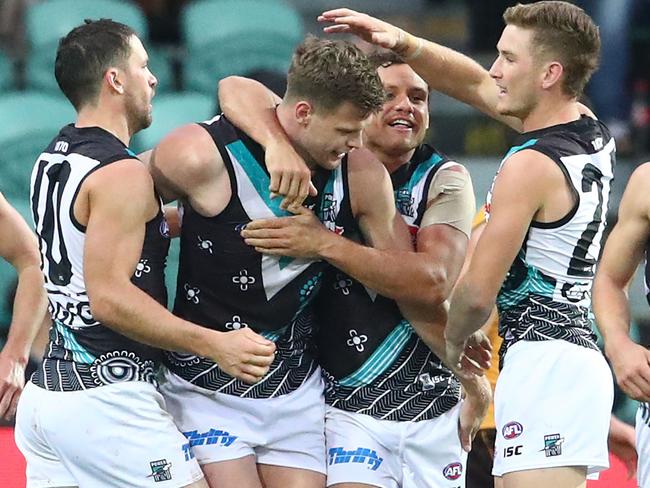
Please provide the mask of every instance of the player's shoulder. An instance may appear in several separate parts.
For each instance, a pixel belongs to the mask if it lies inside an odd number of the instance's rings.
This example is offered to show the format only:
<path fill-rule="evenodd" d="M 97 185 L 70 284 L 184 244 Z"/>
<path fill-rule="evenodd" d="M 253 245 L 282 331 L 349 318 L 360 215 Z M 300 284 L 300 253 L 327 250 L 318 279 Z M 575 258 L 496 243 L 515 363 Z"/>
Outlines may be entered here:
<path fill-rule="evenodd" d="M 196 175 L 201 175 L 213 168 L 213 163 L 215 159 L 221 160 L 217 149 L 208 131 L 197 123 L 192 123 L 177 128 L 164 137 L 153 150 L 151 157 L 151 165 L 157 168 L 165 169 L 167 173 L 172 172 L 176 173 L 180 172 L 191 178 Z"/>
<path fill-rule="evenodd" d="M 378 177 L 382 177 L 388 174 L 385 167 L 370 150 L 363 147 L 355 149 L 348 154 L 347 164 L 348 168 L 349 175 L 358 174 L 373 175 Z"/>

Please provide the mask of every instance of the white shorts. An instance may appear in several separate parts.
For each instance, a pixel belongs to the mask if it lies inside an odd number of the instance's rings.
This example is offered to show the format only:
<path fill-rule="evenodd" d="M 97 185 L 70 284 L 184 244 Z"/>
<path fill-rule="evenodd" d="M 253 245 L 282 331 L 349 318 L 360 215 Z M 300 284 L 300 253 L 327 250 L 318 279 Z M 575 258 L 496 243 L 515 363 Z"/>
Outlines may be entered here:
<path fill-rule="evenodd" d="M 385 488 L 457 488 L 465 485 L 465 472 L 467 453 L 462 450 L 459 437 L 458 425 L 461 403 L 438 418 L 416 422 L 380 420 L 364 414 L 352 413 L 328 406 L 326 413 L 326 440 L 328 457 L 327 486 L 343 483 L 360 483 Z"/>
<path fill-rule="evenodd" d="M 650 427 L 647 422 L 650 422 L 650 410 L 647 403 L 641 403 L 637 411 L 635 427 L 636 439 L 636 447 L 638 455 L 638 461 L 637 480 L 639 488 L 650 488 Z"/>
<path fill-rule="evenodd" d="M 609 462 L 607 442 L 613 398 L 613 376 L 601 352 L 559 340 L 534 342 L 521 340 L 510 347 L 505 358 L 505 365 L 498 378 L 495 393 L 495 418 L 497 429 L 493 475 L 497 476 L 516 471 L 567 466 L 585 466 L 590 479 L 597 479 L 597 472 L 608 468 Z"/>
<path fill-rule="evenodd" d="M 321 373 L 319 368 L 300 388 L 293 392 L 279 397 L 266 399 L 245 398 L 216 392 L 198 387 L 167 371 L 160 388 L 166 400 L 169 411 L 182 431 L 188 439 L 193 453 L 200 465 L 242 458 L 249 455 L 255 455 L 257 463 L 304 469 L 325 473 L 325 451 L 324 424 L 325 408 Z"/>
<path fill-rule="evenodd" d="M 164 400 L 152 384 L 134 381 L 109 385 L 81 391 L 60 392 L 48 391 L 29 382 L 21 395 L 17 411 L 15 437 L 17 445 L 27 461 L 27 488 L 70 486 L 111 488 L 138 487 L 180 488 L 200 480 L 203 475 L 196 461 L 184 455 L 183 445 L 188 443 L 164 408 Z"/>

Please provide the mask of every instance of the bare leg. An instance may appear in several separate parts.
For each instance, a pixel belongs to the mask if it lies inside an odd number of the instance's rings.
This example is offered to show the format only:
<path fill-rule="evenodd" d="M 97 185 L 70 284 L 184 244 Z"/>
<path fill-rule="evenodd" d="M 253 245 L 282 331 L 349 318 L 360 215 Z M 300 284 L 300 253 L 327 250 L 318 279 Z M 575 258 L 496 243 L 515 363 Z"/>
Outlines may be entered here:
<path fill-rule="evenodd" d="M 586 488 L 586 467 L 581 467 L 567 467 L 549 468 L 520 471 L 508 473 L 503 475 L 503 488 L 546 488 L 550 487 L 557 488 Z"/>
<path fill-rule="evenodd" d="M 211 463 L 201 466 L 210 488 L 262 488 L 262 484 L 257 473 L 255 456 L 251 455 L 242 458 L 231 460 Z"/>
<path fill-rule="evenodd" d="M 258 464 L 258 472 L 264 488 L 325 488 L 326 484 L 326 475 L 315 471 L 305 469 L 293 468 L 264 464 Z M 355 485 L 361 487 L 367 485 Z"/>

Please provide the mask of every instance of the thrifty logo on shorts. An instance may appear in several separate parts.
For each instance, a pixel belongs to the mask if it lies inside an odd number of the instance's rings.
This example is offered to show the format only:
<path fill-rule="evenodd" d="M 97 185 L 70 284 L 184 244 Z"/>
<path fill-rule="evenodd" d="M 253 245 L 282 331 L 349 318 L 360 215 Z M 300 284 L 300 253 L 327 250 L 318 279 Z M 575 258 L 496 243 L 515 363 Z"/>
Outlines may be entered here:
<path fill-rule="evenodd" d="M 371 470 L 376 471 L 383 461 L 383 458 L 378 457 L 375 450 L 360 447 L 355 450 L 346 450 L 341 447 L 335 447 L 328 450 L 329 458 L 329 465 L 335 464 L 352 463 L 366 463 Z"/>
<path fill-rule="evenodd" d="M 150 465 L 152 473 L 146 477 L 153 477 L 154 482 L 167 481 L 172 479 L 171 470 L 171 463 L 168 463 L 166 459 L 163 459 L 150 462 Z"/>
<path fill-rule="evenodd" d="M 238 437 L 229 434 L 231 433 L 212 428 L 208 432 L 200 433 L 196 430 L 185 432 L 183 432 L 184 436 L 190 441 L 182 446 L 186 461 L 194 457 L 191 448 L 195 446 L 209 445 L 213 445 L 217 444 L 226 447 L 230 446 Z"/>
<path fill-rule="evenodd" d="M 560 434 L 553 434 L 549 435 L 544 435 L 544 446 L 543 451 L 544 449 L 546 457 L 558 456 L 562 454 L 562 443 L 564 442 L 564 438 L 561 437 Z"/>

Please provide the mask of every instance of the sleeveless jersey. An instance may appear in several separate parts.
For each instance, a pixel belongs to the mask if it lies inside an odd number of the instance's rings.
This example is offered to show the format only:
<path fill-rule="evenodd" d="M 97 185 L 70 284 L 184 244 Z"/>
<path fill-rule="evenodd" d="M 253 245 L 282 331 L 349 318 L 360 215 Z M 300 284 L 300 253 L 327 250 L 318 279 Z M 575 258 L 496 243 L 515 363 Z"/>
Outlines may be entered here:
<path fill-rule="evenodd" d="M 504 339 L 500 352 L 502 360 L 507 348 L 519 340 L 539 341 L 559 339 L 597 350 L 593 326 L 593 314 L 591 310 L 591 291 L 596 261 L 599 256 L 615 163 L 615 143 L 604 123 L 588 117 L 583 117 L 576 121 L 522 134 L 522 141 L 507 153 L 501 165 L 513 154 L 524 149 L 539 151 L 550 158 L 560 167 L 577 202 L 568 214 L 558 221 L 549 223 L 532 221 L 522 246 L 508 273 L 497 298 L 499 318 L 499 333 Z M 487 202 L 488 218 L 491 196 L 491 190 Z"/>
<path fill-rule="evenodd" d="M 40 156 L 32 172 L 31 185 L 31 207 L 40 249 L 42 266 L 52 322 L 49 341 L 42 364 L 31 379 L 35 384 L 49 390 L 60 391 L 80 390 L 125 381 L 145 381 L 155 384 L 156 369 L 162 357 L 160 350 L 134 341 L 99 323 L 92 315 L 84 279 L 83 255 L 86 229 L 74 217 L 73 210 L 76 197 L 85 178 L 95 171 L 117 161 L 137 157 L 123 143 L 110 133 L 98 127 L 80 128 L 69 125 L 64 128 Z M 132 278 L 133 283 L 166 307 L 167 298 L 164 277 L 164 267 L 169 244 L 168 228 L 161 208 L 156 217 L 147 223 L 142 253 Z"/>
<path fill-rule="evenodd" d="M 220 153 L 228 173 L 232 195 L 223 211 L 214 217 L 203 217 L 188 204 L 184 204 L 178 281 L 174 312 L 184 319 L 215 330 L 226 331 L 248 327 L 276 343 L 276 357 L 267 376 L 253 386 L 244 383 L 223 372 L 213 361 L 192 355 L 169 353 L 166 362 L 173 373 L 198 386 L 224 393 L 253 398 L 270 398 L 294 391 L 316 370 L 316 364 L 308 349 L 313 342 L 313 324 L 310 303 L 319 288 L 323 272 L 328 265 L 323 261 L 270 256 L 259 253 L 244 242 L 239 233 L 250 220 L 291 215 L 279 207 L 281 198 L 271 199 L 268 188 L 270 180 L 265 168 L 263 149 L 222 115 L 200 125 L 207 130 Z M 347 158 L 333 171 L 318 170 L 313 177 L 319 196 L 306 202 L 329 229 L 342 233 L 347 221 L 352 221 L 347 194 Z"/>
<path fill-rule="evenodd" d="M 331 268 L 325 275 L 323 288 L 315 301 L 315 310 L 320 327 L 317 339 L 319 358 L 327 384 L 326 400 L 329 405 L 347 411 L 366 414 L 381 419 L 399 421 L 416 421 L 434 418 L 451 409 L 460 399 L 460 384 L 435 354 L 421 341 L 408 322 L 401 314 L 395 301 L 377 294 L 341 271 Z M 426 207 L 430 184 L 437 171 L 448 164 L 448 160 L 427 145 L 418 148 L 410 162 L 398 169 L 391 175 L 397 207 L 409 226 L 413 235 L 417 234 Z M 357 227 L 357 239 L 361 240 Z"/>

